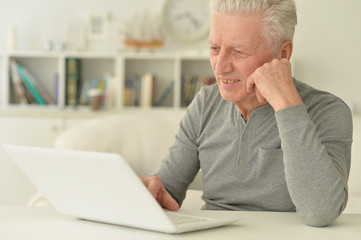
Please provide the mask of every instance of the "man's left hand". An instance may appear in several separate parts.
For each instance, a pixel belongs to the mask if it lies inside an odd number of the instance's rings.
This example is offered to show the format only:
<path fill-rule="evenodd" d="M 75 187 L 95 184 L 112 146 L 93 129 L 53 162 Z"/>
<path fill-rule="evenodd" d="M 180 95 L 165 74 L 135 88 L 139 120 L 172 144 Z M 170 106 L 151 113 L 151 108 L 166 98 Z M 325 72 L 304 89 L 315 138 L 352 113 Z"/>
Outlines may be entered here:
<path fill-rule="evenodd" d="M 249 94 L 254 92 L 257 98 L 260 103 L 264 103 L 268 102 L 272 106 L 276 112 L 287 107 L 292 106 L 298 104 L 302 104 L 302 100 L 299 95 L 297 91 L 292 78 L 291 69 L 291 65 L 288 59 L 282 58 L 284 59 L 274 59 L 270 62 L 265 64 L 257 69 L 247 78 L 246 83 L 246 90 Z"/>

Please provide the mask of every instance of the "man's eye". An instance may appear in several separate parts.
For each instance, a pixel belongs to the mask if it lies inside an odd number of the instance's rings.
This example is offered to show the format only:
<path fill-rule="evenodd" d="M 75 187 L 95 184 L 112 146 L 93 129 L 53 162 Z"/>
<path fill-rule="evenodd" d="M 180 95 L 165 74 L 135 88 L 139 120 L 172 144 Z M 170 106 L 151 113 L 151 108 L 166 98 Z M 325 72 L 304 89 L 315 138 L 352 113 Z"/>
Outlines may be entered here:
<path fill-rule="evenodd" d="M 231 51 L 234 53 L 232 54 L 238 57 L 246 57 L 247 56 L 244 52 L 236 50 Z"/>
<path fill-rule="evenodd" d="M 221 48 L 217 47 L 210 47 L 210 51 L 213 53 L 215 53 L 219 52 L 219 49 Z"/>

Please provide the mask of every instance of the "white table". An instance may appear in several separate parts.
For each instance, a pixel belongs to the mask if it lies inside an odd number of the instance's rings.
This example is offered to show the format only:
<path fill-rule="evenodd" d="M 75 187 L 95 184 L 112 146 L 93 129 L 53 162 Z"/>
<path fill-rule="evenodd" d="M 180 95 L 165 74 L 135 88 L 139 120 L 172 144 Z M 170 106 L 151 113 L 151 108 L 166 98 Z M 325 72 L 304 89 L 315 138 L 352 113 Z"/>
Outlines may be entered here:
<path fill-rule="evenodd" d="M 318 239 L 321 240 L 348 240 L 361 240 L 361 214 L 343 214 L 330 226 L 322 228 L 309 227 L 302 224 L 296 213 L 262 212 L 231 212 L 228 214 L 239 214 L 244 218 L 235 224 L 229 226 L 213 229 L 176 235 L 172 235 L 142 230 L 113 225 L 91 222 L 77 219 L 67 216 L 61 215 L 51 208 L 43 207 L 34 208 L 28 207 L 16 207 L 0 206 L 0 240 L 18 240 L 23 239 L 30 240 L 34 239 L 39 240 L 49 240 L 64 239 L 68 240 L 83 239 L 91 240 L 96 239 L 107 240 L 118 239 L 137 239 L 135 240 L 148 239 L 160 240 L 167 239 L 198 239 L 205 240 L 214 239 L 219 240 L 242 239 L 251 240 L 265 239 L 269 240 L 273 239 L 282 240 L 280 239 L 295 240 L 299 239 L 306 240 Z"/>

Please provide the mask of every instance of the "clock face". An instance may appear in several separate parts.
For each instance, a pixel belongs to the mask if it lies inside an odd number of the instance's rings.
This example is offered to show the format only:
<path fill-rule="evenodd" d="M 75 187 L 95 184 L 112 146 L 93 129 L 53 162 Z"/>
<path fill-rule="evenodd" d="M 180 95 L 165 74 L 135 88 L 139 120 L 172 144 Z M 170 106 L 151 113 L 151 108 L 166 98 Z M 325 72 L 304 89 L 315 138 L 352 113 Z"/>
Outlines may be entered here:
<path fill-rule="evenodd" d="M 179 39 L 183 41 L 193 41 L 198 40 L 206 36 L 209 30 L 210 17 L 209 0 L 166 0 L 163 10 L 163 19 L 166 29 L 174 36 Z"/>

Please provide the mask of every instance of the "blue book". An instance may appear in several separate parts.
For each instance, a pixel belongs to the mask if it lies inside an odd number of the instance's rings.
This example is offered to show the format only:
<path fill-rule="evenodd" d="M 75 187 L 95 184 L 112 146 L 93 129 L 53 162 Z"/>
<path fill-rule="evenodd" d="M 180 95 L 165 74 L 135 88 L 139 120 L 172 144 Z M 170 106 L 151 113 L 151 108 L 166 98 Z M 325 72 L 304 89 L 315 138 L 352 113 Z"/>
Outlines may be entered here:
<path fill-rule="evenodd" d="M 161 106 L 165 100 L 171 92 L 173 89 L 174 85 L 174 81 L 172 80 L 171 82 L 164 91 L 156 103 L 155 106 Z"/>

